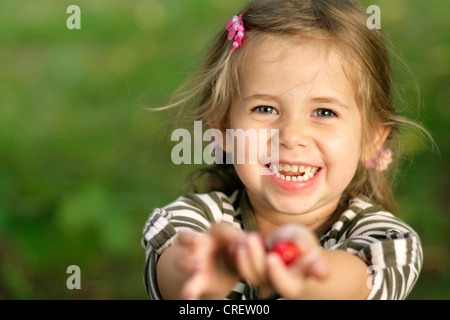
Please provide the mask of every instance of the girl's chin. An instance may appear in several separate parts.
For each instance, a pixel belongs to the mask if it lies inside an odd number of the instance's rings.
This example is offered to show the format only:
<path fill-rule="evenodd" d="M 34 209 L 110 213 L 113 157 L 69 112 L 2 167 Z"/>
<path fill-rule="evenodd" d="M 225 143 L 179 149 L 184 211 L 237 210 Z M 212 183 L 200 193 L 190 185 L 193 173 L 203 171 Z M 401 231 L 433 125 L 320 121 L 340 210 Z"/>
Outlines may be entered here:
<path fill-rule="evenodd" d="M 270 206 L 274 211 L 282 213 L 288 215 L 302 215 L 315 210 L 316 203 L 317 203 L 316 199 L 310 196 L 306 197 L 293 196 L 289 197 L 290 196 L 280 197 L 279 195 L 275 195 L 269 199 Z"/>

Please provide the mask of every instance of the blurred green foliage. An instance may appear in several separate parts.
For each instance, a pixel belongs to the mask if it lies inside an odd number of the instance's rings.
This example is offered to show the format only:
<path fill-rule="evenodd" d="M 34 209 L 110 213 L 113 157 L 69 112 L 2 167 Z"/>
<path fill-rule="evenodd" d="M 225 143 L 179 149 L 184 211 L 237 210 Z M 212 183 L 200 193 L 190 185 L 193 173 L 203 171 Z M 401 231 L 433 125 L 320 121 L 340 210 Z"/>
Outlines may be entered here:
<path fill-rule="evenodd" d="M 140 244 L 142 228 L 152 208 L 164 205 L 188 190 L 185 181 L 186 174 L 194 169 L 190 166 L 175 166 L 170 160 L 170 151 L 174 144 L 167 138 L 168 112 L 149 112 L 140 106 L 164 106 L 172 92 L 198 64 L 208 42 L 242 6 L 243 1 L 183 0 L 94 1 L 2 0 L 0 4 L 0 299 L 147 299 L 142 280 L 144 252 Z M 425 262 L 422 275 L 410 298 L 421 299 L 449 299 L 449 174 L 450 76 L 450 2 L 446 0 L 369 0 L 360 2 L 366 7 L 374 3 L 381 7 L 381 29 L 390 40 L 395 51 L 392 62 L 401 97 L 398 101 L 407 116 L 421 121 L 434 137 L 439 150 L 433 149 L 429 140 L 405 132 L 407 156 L 397 186 L 399 215 L 420 233 L 425 251 Z M 71 3 L 81 7 L 81 30 L 68 30 L 66 9 Z M 68 290 L 66 268 L 73 264 L 81 267 L 81 290 Z"/>

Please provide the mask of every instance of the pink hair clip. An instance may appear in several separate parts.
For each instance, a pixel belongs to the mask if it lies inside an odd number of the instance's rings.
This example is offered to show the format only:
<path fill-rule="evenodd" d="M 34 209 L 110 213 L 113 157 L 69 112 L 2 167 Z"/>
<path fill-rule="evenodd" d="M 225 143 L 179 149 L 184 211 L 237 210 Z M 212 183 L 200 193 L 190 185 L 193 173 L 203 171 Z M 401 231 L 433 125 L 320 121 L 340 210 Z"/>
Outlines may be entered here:
<path fill-rule="evenodd" d="M 233 48 L 230 52 L 230 54 L 236 49 L 242 47 L 242 43 L 241 42 L 245 34 L 244 33 L 244 28 L 242 18 L 243 13 L 238 16 L 235 16 L 227 23 L 226 28 L 228 31 L 228 40 L 234 40 L 233 44 Z"/>
<path fill-rule="evenodd" d="M 368 168 L 369 169 L 375 169 L 375 171 L 383 171 L 387 170 L 392 161 L 392 150 L 388 148 L 388 149 L 379 148 L 381 149 L 368 161 L 362 163 L 364 167 Z"/>

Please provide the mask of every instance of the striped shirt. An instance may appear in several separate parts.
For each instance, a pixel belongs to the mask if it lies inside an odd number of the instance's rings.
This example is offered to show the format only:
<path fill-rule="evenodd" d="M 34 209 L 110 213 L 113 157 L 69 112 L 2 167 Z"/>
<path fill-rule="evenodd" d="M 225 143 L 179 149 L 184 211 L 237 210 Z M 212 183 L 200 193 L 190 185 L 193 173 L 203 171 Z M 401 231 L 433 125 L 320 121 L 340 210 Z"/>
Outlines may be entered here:
<path fill-rule="evenodd" d="M 413 287 L 418 278 L 423 260 L 423 255 L 420 239 L 413 229 L 400 219 L 387 212 L 380 206 L 372 203 L 362 197 L 350 199 L 348 206 L 332 224 L 318 235 L 321 246 L 326 249 L 332 250 L 341 249 L 360 257 L 368 266 L 367 271 L 368 275 L 367 284 L 370 290 L 368 299 L 405 299 Z M 249 203 L 245 190 L 237 190 L 229 197 L 220 192 L 213 192 L 206 194 L 188 194 L 180 197 L 174 202 L 162 208 L 154 209 L 147 220 L 143 232 L 142 244 L 146 251 L 144 270 L 144 282 L 150 299 L 162 299 L 158 289 L 156 277 L 156 265 L 158 257 L 173 243 L 178 232 L 182 230 L 205 231 L 210 228 L 213 223 L 224 221 L 231 223 L 236 228 L 248 231 L 257 231 L 256 223 L 253 211 Z M 257 289 L 245 282 L 238 282 L 227 298 L 251 300 L 259 299 Z M 273 295 L 273 299 L 283 299 L 279 295 Z"/>

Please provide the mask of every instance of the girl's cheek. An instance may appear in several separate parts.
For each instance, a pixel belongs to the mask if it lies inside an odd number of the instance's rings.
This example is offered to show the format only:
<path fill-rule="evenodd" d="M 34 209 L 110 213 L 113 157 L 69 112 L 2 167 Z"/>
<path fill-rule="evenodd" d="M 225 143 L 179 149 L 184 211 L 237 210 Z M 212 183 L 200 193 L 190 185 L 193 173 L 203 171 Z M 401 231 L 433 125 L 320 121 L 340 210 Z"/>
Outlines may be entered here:
<path fill-rule="evenodd" d="M 329 169 L 335 168 L 338 174 L 353 177 L 359 162 L 360 154 L 360 148 L 358 135 L 349 131 L 348 135 L 337 132 L 329 135 L 323 135 L 321 140 L 322 142 L 320 146 L 321 152 L 325 157 L 325 162 Z"/>

